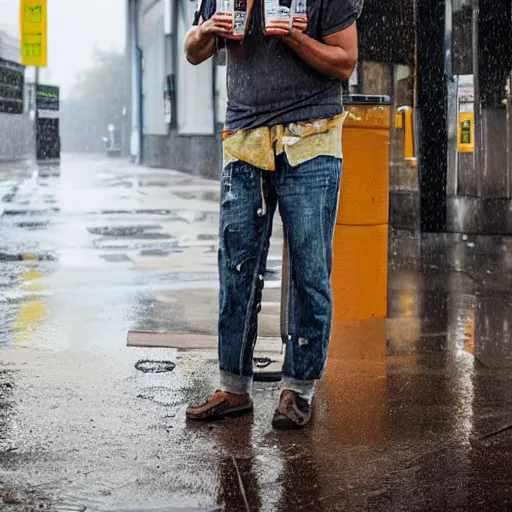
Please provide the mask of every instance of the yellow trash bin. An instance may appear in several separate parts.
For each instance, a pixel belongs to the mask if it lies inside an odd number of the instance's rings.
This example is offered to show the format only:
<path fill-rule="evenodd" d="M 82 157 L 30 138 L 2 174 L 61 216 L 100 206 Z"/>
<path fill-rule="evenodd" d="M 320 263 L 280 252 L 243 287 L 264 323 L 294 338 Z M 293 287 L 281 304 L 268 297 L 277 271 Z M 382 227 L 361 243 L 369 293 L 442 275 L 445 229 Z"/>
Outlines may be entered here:
<path fill-rule="evenodd" d="M 343 170 L 341 194 L 334 240 L 332 281 L 334 310 L 334 320 L 363 320 L 371 318 L 385 318 L 387 314 L 387 291 L 389 186 L 390 98 L 385 96 L 353 95 L 345 98 L 345 105 L 348 113 L 343 130 Z"/>

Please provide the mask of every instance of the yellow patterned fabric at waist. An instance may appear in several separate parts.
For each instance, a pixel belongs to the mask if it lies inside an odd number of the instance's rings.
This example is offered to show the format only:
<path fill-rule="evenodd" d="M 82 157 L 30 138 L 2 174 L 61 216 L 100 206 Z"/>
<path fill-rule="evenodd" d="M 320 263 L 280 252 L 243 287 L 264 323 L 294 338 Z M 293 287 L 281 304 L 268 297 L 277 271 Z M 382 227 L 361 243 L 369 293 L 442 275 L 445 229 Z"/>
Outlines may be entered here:
<path fill-rule="evenodd" d="M 342 127 L 347 113 L 327 119 L 321 119 L 308 122 L 257 128 L 252 130 L 224 131 L 223 136 L 223 149 L 224 167 L 238 160 L 243 161 L 263 170 L 274 171 L 276 156 L 285 153 L 289 162 L 293 167 L 322 155 L 342 158 Z"/>

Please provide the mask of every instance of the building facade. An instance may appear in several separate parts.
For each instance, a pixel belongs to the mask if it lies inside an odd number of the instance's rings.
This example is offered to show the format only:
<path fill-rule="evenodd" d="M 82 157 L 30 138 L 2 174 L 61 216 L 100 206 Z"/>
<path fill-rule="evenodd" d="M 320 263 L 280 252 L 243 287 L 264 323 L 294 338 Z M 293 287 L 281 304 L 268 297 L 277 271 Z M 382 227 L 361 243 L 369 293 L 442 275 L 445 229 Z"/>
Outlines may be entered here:
<path fill-rule="evenodd" d="M 356 93 L 389 95 L 393 98 L 390 131 L 390 222 L 393 227 L 430 232 L 460 232 L 512 234 L 512 29 L 512 0 L 367 0 L 358 24 L 360 49 L 358 68 L 347 88 Z M 225 80 L 225 54 L 196 67 L 185 62 L 182 39 L 192 23 L 197 0 L 127 0 L 129 7 L 129 35 L 133 98 L 132 151 L 137 160 L 149 165 L 174 168 L 211 177 L 218 176 L 221 164 L 220 136 L 226 105 Z"/>
<path fill-rule="evenodd" d="M 132 129 L 131 152 L 136 159 L 145 165 L 178 169 L 195 174 L 212 177 L 218 176 L 220 164 L 219 132 L 218 125 L 223 119 L 217 115 L 215 87 L 217 60 L 209 61 L 197 66 L 192 66 L 185 60 L 183 42 L 186 33 L 192 24 L 197 3 L 187 0 L 128 0 L 128 43 L 132 80 Z"/>
<path fill-rule="evenodd" d="M 0 161 L 15 161 L 31 159 L 35 154 L 35 147 L 34 126 L 28 114 L 24 104 L 25 90 L 25 68 L 20 63 L 20 45 L 18 39 L 1 30 L 1 20 L 0 23 L 0 141 Z"/>

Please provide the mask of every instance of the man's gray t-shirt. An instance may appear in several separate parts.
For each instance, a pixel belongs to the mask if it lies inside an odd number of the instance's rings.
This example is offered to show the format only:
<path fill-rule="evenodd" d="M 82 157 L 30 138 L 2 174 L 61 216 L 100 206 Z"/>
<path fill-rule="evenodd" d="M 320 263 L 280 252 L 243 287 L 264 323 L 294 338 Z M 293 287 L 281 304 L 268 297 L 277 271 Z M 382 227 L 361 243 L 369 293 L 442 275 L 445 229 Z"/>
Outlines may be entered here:
<path fill-rule="evenodd" d="M 263 29 L 262 0 L 254 0 L 248 32 L 243 41 L 226 40 L 227 60 L 227 87 L 228 103 L 226 117 L 226 128 L 230 130 L 248 129 L 331 117 L 343 113 L 342 100 L 342 82 L 323 75 L 304 62 L 297 54 L 276 36 L 264 36 Z M 361 11 L 363 0 L 307 0 L 308 24 L 306 34 L 320 42 L 325 37 L 348 28 L 355 22 Z M 207 0 L 204 17 L 209 18 L 215 13 L 215 0 Z"/>

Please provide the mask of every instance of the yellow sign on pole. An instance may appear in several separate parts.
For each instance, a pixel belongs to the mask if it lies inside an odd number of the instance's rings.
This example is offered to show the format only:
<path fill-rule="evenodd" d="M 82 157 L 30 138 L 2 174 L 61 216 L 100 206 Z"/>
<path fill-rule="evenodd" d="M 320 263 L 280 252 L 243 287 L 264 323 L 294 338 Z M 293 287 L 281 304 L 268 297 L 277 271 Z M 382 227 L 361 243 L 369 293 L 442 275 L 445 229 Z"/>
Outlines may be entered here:
<path fill-rule="evenodd" d="M 47 0 L 20 0 L 20 17 L 21 39 L 21 53 L 22 65 L 29 66 L 47 67 Z"/>

